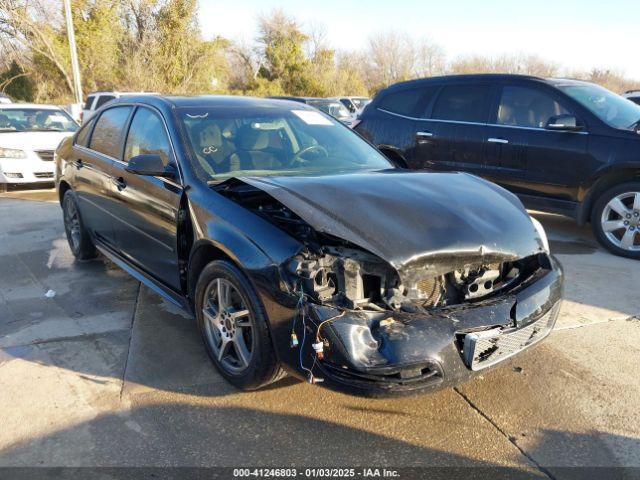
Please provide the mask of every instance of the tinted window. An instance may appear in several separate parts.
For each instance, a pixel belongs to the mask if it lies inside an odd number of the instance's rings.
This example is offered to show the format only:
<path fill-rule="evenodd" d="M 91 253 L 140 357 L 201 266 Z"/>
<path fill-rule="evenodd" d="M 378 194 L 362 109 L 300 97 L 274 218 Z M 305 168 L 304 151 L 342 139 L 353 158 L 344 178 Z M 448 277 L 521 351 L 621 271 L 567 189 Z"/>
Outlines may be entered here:
<path fill-rule="evenodd" d="M 415 116 L 421 115 L 438 88 L 434 86 L 404 90 L 390 93 L 383 98 L 378 105 L 378 108 L 402 115 Z"/>
<path fill-rule="evenodd" d="M 502 125 L 526 127 L 535 127 L 542 128 L 546 126 L 552 116 L 571 114 L 550 96 L 546 93 L 537 89 L 524 87 L 514 87 L 508 86 L 503 88 L 500 104 L 498 109 L 497 124 Z"/>
<path fill-rule="evenodd" d="M 120 142 L 122 133 L 127 119 L 131 111 L 131 107 L 115 107 L 107 110 L 101 114 L 97 122 L 91 137 L 90 148 L 96 151 L 115 158 L 120 158 Z"/>
<path fill-rule="evenodd" d="M 102 95 L 100 97 L 99 95 L 95 108 L 96 110 L 108 102 L 115 99 L 116 97 L 112 95 Z"/>
<path fill-rule="evenodd" d="M 132 121 L 126 142 L 125 155 L 124 159 L 128 162 L 130 158 L 143 154 L 159 154 L 162 158 L 165 167 L 169 162 L 171 157 L 170 150 L 170 145 L 163 122 L 158 115 L 146 108 L 139 108 L 136 112 Z"/>
<path fill-rule="evenodd" d="M 91 96 L 88 96 L 84 107 L 85 110 L 90 110 L 93 103 L 95 97 L 93 95 L 89 95 Z"/>
<path fill-rule="evenodd" d="M 432 118 L 436 119 L 482 123 L 487 121 L 491 90 L 489 86 L 475 85 L 455 85 L 444 87 L 439 95 L 433 110 Z"/>
<path fill-rule="evenodd" d="M 87 147 L 89 139 L 89 135 L 93 121 L 91 121 L 83 126 L 78 133 L 75 140 L 75 144 Z"/>
<path fill-rule="evenodd" d="M 640 105 L 640 97 L 631 97 L 628 99 L 635 103 L 639 105 Z"/>

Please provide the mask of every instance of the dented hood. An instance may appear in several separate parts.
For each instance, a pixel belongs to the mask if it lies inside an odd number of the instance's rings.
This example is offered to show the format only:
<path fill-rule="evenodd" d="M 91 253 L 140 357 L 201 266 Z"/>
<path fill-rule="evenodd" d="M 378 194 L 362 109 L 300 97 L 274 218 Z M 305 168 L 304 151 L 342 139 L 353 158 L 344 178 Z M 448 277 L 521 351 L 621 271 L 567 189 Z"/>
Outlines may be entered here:
<path fill-rule="evenodd" d="M 409 172 L 402 170 L 318 176 L 244 177 L 240 180 L 264 191 L 289 208 L 317 230 L 346 240 L 376 255 L 396 268 L 405 281 L 416 275 L 425 275 L 425 270 L 437 276 L 467 265 L 514 260 L 544 251 L 541 240 L 522 204 L 514 195 L 499 187 L 486 181 L 464 173 Z"/>

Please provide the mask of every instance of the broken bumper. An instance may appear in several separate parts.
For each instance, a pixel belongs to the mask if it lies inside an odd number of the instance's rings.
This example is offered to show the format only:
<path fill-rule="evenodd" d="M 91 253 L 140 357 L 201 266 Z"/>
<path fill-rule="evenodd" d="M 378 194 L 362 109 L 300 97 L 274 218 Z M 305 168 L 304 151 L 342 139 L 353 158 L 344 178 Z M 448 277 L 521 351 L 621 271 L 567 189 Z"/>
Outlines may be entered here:
<path fill-rule="evenodd" d="M 427 313 L 351 311 L 323 327 L 324 355 L 322 360 L 315 359 L 313 375 L 323 378 L 326 386 L 366 396 L 412 394 L 458 384 L 472 377 L 477 372 L 494 366 L 518 354 L 544 339 L 552 330 L 558 315 L 562 293 L 563 273 L 558 263 L 550 256 L 548 268 L 542 269 L 517 289 L 490 300 L 440 309 Z M 316 324 L 334 316 L 340 312 L 330 307 L 309 305 L 309 314 Z M 311 352 L 309 345 L 305 350 Z"/>

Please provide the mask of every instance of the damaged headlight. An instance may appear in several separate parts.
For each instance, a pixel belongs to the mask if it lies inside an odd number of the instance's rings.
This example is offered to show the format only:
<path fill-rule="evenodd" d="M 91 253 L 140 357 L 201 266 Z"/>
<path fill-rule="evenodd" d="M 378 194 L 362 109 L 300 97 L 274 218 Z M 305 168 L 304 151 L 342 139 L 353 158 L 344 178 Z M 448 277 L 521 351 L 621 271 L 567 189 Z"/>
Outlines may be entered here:
<path fill-rule="evenodd" d="M 533 224 L 537 232 L 541 239 L 543 246 L 544 250 L 548 253 L 550 253 L 550 247 L 547 235 L 545 230 L 541 223 L 536 219 L 532 217 L 530 217 Z"/>

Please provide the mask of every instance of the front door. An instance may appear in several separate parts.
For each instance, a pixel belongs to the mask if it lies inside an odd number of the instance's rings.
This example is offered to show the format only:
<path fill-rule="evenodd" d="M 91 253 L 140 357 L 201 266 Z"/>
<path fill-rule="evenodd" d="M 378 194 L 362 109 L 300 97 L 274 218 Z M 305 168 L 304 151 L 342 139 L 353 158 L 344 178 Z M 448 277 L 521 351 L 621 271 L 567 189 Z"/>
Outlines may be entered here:
<path fill-rule="evenodd" d="M 545 128 L 551 118 L 560 115 L 575 115 L 556 96 L 539 87 L 529 86 L 504 86 L 501 93 L 494 124 L 488 128 L 486 171 L 487 177 L 517 193 L 545 197 L 551 197 L 562 200 L 571 200 L 577 196 L 578 182 L 572 180 L 580 177 L 579 173 L 589 167 L 588 150 L 588 136 L 585 131 L 556 131 Z"/>
<path fill-rule="evenodd" d="M 138 107 L 135 112 L 127 135 L 122 159 L 114 162 L 113 179 L 115 204 L 114 217 L 114 226 L 118 251 L 130 261 L 168 286 L 178 290 L 180 286 L 177 246 L 177 221 L 182 191 L 178 179 L 172 180 L 156 177 L 139 175 L 127 172 L 126 167 L 129 159 L 137 155 L 154 153 L 161 156 L 166 165 L 175 161 L 168 134 L 160 114 L 150 108 Z"/>

